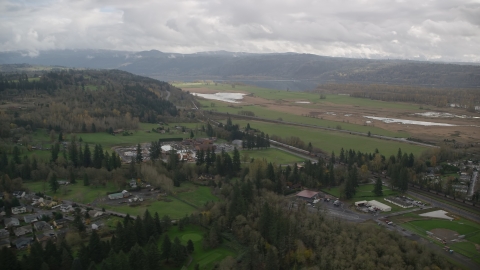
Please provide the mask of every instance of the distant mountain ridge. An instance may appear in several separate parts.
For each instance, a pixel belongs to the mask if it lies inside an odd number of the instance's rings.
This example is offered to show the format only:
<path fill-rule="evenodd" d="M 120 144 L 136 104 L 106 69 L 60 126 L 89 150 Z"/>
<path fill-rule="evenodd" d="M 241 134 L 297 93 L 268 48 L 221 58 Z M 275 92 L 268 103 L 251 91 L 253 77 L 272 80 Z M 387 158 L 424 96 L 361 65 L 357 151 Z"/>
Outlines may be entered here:
<path fill-rule="evenodd" d="M 480 65 L 412 61 L 406 60 L 380 60 L 328 57 L 309 54 L 283 53 L 259 54 L 240 52 L 216 51 L 190 54 L 168 53 L 154 50 L 137 52 L 102 50 L 54 50 L 42 51 L 37 57 L 31 57 L 21 52 L 0 52 L 0 64 L 8 64 L 25 63 L 35 65 L 55 65 L 79 68 L 112 69 L 118 69 L 145 76 L 167 81 L 178 80 L 182 81 L 203 80 L 216 80 L 252 83 L 257 85 L 281 89 L 302 90 L 311 89 L 321 83 L 375 83 L 443 87 L 480 87 Z"/>

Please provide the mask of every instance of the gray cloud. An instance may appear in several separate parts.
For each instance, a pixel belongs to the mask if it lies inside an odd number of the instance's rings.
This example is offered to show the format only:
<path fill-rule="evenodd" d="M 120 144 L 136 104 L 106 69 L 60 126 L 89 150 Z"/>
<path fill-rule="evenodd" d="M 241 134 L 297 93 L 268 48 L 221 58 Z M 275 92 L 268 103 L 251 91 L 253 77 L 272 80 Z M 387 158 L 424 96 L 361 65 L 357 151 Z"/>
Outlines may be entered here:
<path fill-rule="evenodd" d="M 339 0 L 179 0 L 173 1 L 139 0 L 135 1 L 117 0 L 8 0 L 0 2 L 0 51 L 24 50 L 34 57 L 40 50 L 59 49 L 108 49 L 137 51 L 154 49 L 169 52 L 189 53 L 201 51 L 222 50 L 252 52 L 294 52 L 347 57 L 384 58 L 480 62 L 480 0 L 465 1 L 371 0 L 343 1 Z"/>

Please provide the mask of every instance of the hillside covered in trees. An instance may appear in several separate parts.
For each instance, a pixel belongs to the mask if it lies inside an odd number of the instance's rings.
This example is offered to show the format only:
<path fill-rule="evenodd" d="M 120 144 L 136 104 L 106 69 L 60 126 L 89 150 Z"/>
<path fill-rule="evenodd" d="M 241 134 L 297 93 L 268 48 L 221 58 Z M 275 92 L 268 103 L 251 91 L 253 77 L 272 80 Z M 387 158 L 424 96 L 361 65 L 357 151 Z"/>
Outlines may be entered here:
<path fill-rule="evenodd" d="M 133 129 L 138 127 L 139 121 L 154 123 L 171 116 L 176 116 L 178 111 L 171 101 L 176 101 L 181 104 L 182 99 L 188 96 L 179 90 L 167 83 L 139 76 L 116 70 L 105 71 L 91 70 L 64 70 L 43 71 L 24 73 L 12 72 L 0 74 L 0 91 L 2 98 L 1 113 L 2 133 L 9 133 L 8 129 L 23 128 L 27 129 L 44 128 L 53 129 L 57 131 L 72 132 L 102 131 L 120 129 Z"/>

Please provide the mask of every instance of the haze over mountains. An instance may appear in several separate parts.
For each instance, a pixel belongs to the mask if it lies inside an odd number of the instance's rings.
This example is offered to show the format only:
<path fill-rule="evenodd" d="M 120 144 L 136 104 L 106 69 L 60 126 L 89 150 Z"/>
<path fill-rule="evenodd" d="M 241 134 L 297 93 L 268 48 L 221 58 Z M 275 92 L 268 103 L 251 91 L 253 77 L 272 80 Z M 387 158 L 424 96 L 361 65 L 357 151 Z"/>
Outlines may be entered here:
<path fill-rule="evenodd" d="M 23 63 L 35 65 L 54 65 L 78 68 L 118 69 L 141 75 L 147 76 L 164 81 L 175 81 L 211 80 L 240 82 L 278 89 L 303 90 L 314 89 L 318 84 L 331 83 L 370 83 L 428 86 L 437 87 L 480 87 L 480 65 L 396 60 L 379 60 L 344 58 L 328 57 L 309 54 L 285 53 L 263 54 L 240 53 L 220 51 L 189 54 L 167 53 L 154 50 L 137 52 L 102 50 L 53 50 L 41 52 L 38 56 L 30 56 L 21 52 L 0 52 L 0 64 L 16 64 Z"/>

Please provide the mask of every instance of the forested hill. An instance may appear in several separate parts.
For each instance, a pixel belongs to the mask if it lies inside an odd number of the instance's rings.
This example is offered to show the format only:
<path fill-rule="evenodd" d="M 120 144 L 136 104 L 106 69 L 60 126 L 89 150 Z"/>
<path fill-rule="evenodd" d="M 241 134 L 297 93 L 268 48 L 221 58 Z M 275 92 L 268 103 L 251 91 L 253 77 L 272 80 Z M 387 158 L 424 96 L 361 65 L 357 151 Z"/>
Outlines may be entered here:
<path fill-rule="evenodd" d="M 325 57 L 316 55 L 288 53 L 280 54 L 259 54 L 220 52 L 185 54 L 164 53 L 157 51 L 132 52 L 100 50 L 56 50 L 41 52 L 38 56 L 32 57 L 20 52 L 6 52 L 0 53 L 0 64 L 25 63 L 39 65 L 58 65 L 68 67 L 75 67 L 119 69 L 137 74 L 168 81 L 175 80 L 202 80 L 207 79 L 246 82 L 263 86 L 268 82 L 275 85 L 279 89 L 286 89 L 290 83 L 292 90 L 298 89 L 302 90 L 311 89 L 320 83 L 384 83 L 402 85 L 416 85 L 442 87 L 480 87 L 480 65 L 452 64 L 433 62 L 393 60 L 377 60 Z"/>
<path fill-rule="evenodd" d="M 177 109 L 171 101 L 176 101 L 181 104 L 189 96 L 167 83 L 117 70 L 54 70 L 44 71 L 36 70 L 28 66 L 2 66 L 0 70 L 18 71 L 0 73 L 0 94 L 2 103 L 0 107 L 0 114 L 7 125 L 2 125 L 2 129 L 11 127 L 10 123 L 17 127 L 46 128 L 70 132 L 111 131 L 117 129 L 132 129 L 138 127 L 138 122 L 158 122 L 167 117 L 177 115 Z"/>

